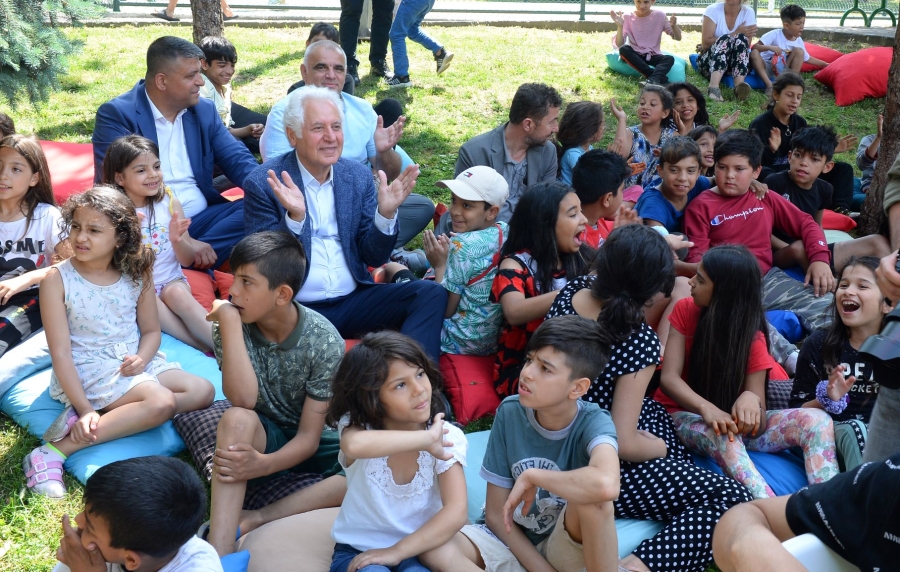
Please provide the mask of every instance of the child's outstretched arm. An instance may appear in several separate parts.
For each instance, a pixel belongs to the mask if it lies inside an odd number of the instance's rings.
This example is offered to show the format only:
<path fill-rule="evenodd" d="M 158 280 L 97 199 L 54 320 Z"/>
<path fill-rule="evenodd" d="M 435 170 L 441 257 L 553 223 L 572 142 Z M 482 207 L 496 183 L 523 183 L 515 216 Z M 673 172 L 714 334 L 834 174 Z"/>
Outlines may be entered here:
<path fill-rule="evenodd" d="M 119 371 L 126 376 L 132 376 L 140 374 L 153 358 L 159 349 L 161 341 L 161 328 L 159 320 L 157 303 L 153 283 L 149 281 L 144 287 L 138 300 L 137 309 L 137 322 L 141 335 L 136 354 L 126 356 Z"/>
<path fill-rule="evenodd" d="M 212 310 L 207 316 L 207 320 L 211 322 L 218 322 L 221 341 L 221 350 L 216 348 L 222 374 L 222 388 L 226 398 L 230 400 L 233 406 L 249 409 L 253 409 L 258 399 L 258 380 L 250 360 L 244 339 L 241 318 L 239 312 L 230 302 L 223 300 L 214 300 Z"/>
<path fill-rule="evenodd" d="M 610 17 L 616 25 L 616 35 L 615 42 L 616 46 L 621 47 L 626 44 L 623 32 L 624 22 L 624 15 L 622 11 L 610 10 Z"/>
<path fill-rule="evenodd" d="M 99 417 L 86 396 L 81 379 L 76 369 L 72 355 L 70 333 L 64 299 L 64 286 L 59 272 L 53 267 L 40 285 L 40 309 L 54 372 L 66 396 L 81 420 L 72 430 L 73 440 L 89 442 L 97 438 L 91 433 L 96 427 Z"/>
<path fill-rule="evenodd" d="M 349 564 L 347 572 L 353 572 L 366 566 L 376 564 L 395 566 L 405 559 L 417 556 L 446 544 L 454 537 L 467 522 L 467 495 L 465 478 L 462 465 L 454 463 L 450 468 L 437 476 L 443 507 L 417 531 L 407 536 L 393 546 L 383 549 L 369 550 L 358 555 Z M 450 566 L 456 563 L 447 562 L 444 566 Z"/>
<path fill-rule="evenodd" d="M 608 150 L 617 154 L 627 159 L 631 156 L 631 152 L 633 144 L 633 135 L 627 125 L 627 115 L 623 108 L 617 106 L 615 98 L 610 100 L 610 107 L 611 113 L 617 118 L 617 127 L 615 136 L 612 142 L 608 145 Z"/>
<path fill-rule="evenodd" d="M 356 459 L 378 458 L 411 451 L 426 451 L 439 460 L 449 460 L 452 455 L 443 448 L 452 446 L 452 443 L 445 440 L 444 435 L 450 431 L 443 426 L 444 413 L 438 413 L 434 418 L 432 426 L 426 430 L 416 431 L 370 430 L 351 425 L 342 431 L 340 441 L 341 450 L 348 459 L 347 467 Z"/>

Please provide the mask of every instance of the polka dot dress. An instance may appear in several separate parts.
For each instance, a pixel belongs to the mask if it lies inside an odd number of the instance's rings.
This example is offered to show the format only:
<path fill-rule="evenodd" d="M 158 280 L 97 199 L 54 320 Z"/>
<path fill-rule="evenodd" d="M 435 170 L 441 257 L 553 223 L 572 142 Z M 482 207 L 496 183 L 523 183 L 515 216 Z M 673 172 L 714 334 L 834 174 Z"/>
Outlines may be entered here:
<path fill-rule="evenodd" d="M 615 504 L 615 516 L 644 520 L 667 521 L 668 525 L 653 537 L 642 542 L 632 553 L 653 571 L 704 571 L 712 562 L 712 535 L 715 525 L 723 513 L 734 505 L 752 500 L 750 493 L 741 485 L 732 479 L 696 466 L 676 435 L 672 420 L 660 403 L 645 397 L 638 421 L 638 429 L 647 431 L 663 439 L 668 447 L 666 457 L 639 463 L 621 461 L 620 495 Z M 660 344 L 656 334 L 648 325 L 644 324 L 624 342 L 613 346 L 608 365 L 586 394 L 585 399 L 611 411 L 616 380 L 621 376 L 633 373 L 660 362 Z M 589 288 L 594 276 L 583 276 L 569 283 L 557 296 L 546 318 L 576 313 L 572 305 L 572 295 L 583 289 Z"/>

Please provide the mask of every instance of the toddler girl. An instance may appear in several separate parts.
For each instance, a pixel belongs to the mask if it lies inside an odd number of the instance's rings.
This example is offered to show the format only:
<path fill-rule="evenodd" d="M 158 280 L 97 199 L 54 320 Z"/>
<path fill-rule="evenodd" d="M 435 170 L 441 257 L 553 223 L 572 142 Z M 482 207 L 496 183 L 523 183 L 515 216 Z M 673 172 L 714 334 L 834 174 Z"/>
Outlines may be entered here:
<path fill-rule="evenodd" d="M 60 213 L 56 206 L 46 159 L 38 141 L 14 133 L 0 140 L 0 356 L 42 328 L 39 301 L 39 284 L 49 271 L 52 263 L 65 256 L 65 243 L 60 242 Z"/>
<path fill-rule="evenodd" d="M 743 246 L 727 245 L 712 248 L 703 256 L 696 274 L 690 281 L 692 298 L 680 299 L 670 317 L 670 329 L 661 379 L 661 390 L 656 396 L 673 415 L 676 431 L 689 450 L 713 457 L 724 472 L 746 486 L 755 498 L 774 497 L 774 493 L 747 455 L 747 450 L 777 452 L 796 446 L 802 447 L 809 483 L 824 482 L 838 473 L 834 447 L 834 431 L 830 417 L 824 411 L 810 408 L 766 411 L 767 371 L 772 368 L 772 359 L 768 353 L 767 328 L 761 297 L 761 277 L 757 259 Z"/>
<path fill-rule="evenodd" d="M 582 243 L 582 236 L 588 219 L 582 214 L 580 200 L 571 187 L 558 182 L 536 184 L 524 192 L 510 221 L 508 238 L 501 250 L 502 261 L 493 283 L 489 302 L 501 304 L 504 320 L 500 334 L 498 359 L 495 369 L 495 388 L 502 397 L 517 394 L 519 375 L 525 355 L 525 347 L 532 334 L 542 322 L 558 291 L 565 286 L 568 279 L 573 279 L 583 273 L 594 252 L 592 248 Z"/>
<path fill-rule="evenodd" d="M 110 187 L 95 187 L 82 194 L 72 196 L 63 207 L 62 216 L 73 256 L 53 268 L 41 284 L 41 311 L 53 365 L 49 396 L 63 403 L 65 409 L 43 436 L 49 442 L 34 449 L 22 462 L 29 489 L 56 498 L 64 496 L 63 463 L 68 456 L 86 447 L 155 428 L 179 413 L 209 407 L 214 397 L 214 387 L 206 380 L 180 370 L 179 364 L 166 362 L 164 355 L 158 352 L 161 335 L 152 285 L 153 252 L 142 244 L 137 214 L 126 196 Z"/>
<path fill-rule="evenodd" d="M 834 422 L 838 460 L 842 471 L 849 471 L 862 463 L 862 452 L 865 446 L 868 425 L 879 389 L 871 364 L 863 361 L 857 351 L 867 338 L 880 332 L 884 316 L 892 309 L 877 285 L 875 273 L 880 261 L 874 257 L 852 257 L 846 263 L 839 276 L 833 304 L 833 320 L 830 327 L 817 330 L 805 340 L 800 350 L 796 375 L 790 400 L 790 407 L 822 408 L 830 414 Z"/>
<path fill-rule="evenodd" d="M 191 266 L 194 261 L 194 243 L 187 231 L 191 219 L 185 218 L 181 204 L 164 184 L 157 145 L 147 138 L 135 135 L 118 138 L 110 145 L 104 158 L 102 182 L 116 187 L 130 199 L 137 211 L 144 243 L 156 256 L 153 268 L 153 277 L 160 323 L 164 332 L 202 351 L 211 351 L 213 347 L 211 323 L 206 320 L 206 311 L 192 296 L 190 287 L 182 270 L 182 266 Z"/>
<path fill-rule="evenodd" d="M 423 572 L 450 568 L 480 570 L 458 549 L 463 538 L 459 531 L 466 522 L 467 499 L 464 472 L 467 442 L 461 430 L 443 421 L 444 413 L 439 391 L 440 373 L 417 342 L 399 333 L 385 331 L 367 335 L 345 355 L 334 376 L 334 395 L 328 409 L 326 421 L 340 432 L 339 462 L 346 472 L 347 490 L 331 534 L 336 543 L 330 572 L 352 572 L 370 566 L 404 572 Z"/>

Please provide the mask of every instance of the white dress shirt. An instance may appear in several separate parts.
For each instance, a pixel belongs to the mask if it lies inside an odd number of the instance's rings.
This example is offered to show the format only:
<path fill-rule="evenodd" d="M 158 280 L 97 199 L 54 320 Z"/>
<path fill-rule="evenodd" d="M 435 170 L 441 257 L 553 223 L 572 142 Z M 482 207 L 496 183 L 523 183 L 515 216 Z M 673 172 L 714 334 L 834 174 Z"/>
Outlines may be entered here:
<path fill-rule="evenodd" d="M 192 217 L 205 209 L 209 204 L 197 185 L 187 151 L 183 126 L 183 116 L 186 110 L 179 111 L 174 122 L 167 120 L 147 95 L 147 97 L 154 119 L 164 181 L 181 203 L 186 217 Z"/>
<path fill-rule="evenodd" d="M 345 296 L 353 292 L 357 284 L 347 262 L 341 242 L 335 208 L 333 177 L 333 167 L 329 172 L 327 179 L 321 184 L 305 167 L 297 157 L 306 201 L 306 216 L 303 221 L 296 222 L 285 212 L 285 219 L 288 229 L 296 235 L 300 235 L 308 220 L 311 225 L 311 250 L 308 254 L 309 272 L 306 280 L 294 299 L 300 302 L 315 302 Z M 393 234 L 396 217 L 388 219 L 379 214 L 376 209 L 374 216 L 375 227 L 385 234 Z"/>

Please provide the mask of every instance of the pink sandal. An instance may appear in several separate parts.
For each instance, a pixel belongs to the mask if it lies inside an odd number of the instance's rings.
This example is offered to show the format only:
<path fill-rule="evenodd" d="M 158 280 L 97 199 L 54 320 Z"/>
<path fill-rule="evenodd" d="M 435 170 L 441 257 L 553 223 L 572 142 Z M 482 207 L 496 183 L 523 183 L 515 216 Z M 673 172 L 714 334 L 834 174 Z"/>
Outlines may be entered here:
<path fill-rule="evenodd" d="M 63 498 L 67 492 L 63 481 L 64 463 L 60 456 L 44 447 L 44 445 L 36 448 L 23 459 L 23 469 L 25 473 L 27 487 L 37 493 L 53 498 Z"/>

